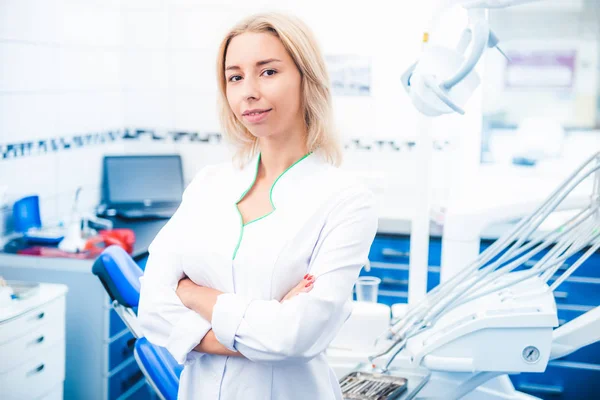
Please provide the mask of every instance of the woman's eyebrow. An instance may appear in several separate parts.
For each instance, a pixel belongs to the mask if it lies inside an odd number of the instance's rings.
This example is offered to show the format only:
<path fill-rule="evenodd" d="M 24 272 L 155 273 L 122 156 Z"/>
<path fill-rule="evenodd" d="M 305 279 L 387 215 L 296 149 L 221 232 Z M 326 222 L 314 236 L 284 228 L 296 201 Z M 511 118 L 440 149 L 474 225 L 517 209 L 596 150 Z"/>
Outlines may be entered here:
<path fill-rule="evenodd" d="M 281 62 L 281 60 L 273 58 L 268 58 L 270 59 L 263 60 L 256 62 L 256 66 L 261 66 L 274 62 Z M 227 66 L 225 70 L 227 71 L 230 70 L 238 70 L 241 68 L 238 66 L 235 65 L 231 66 Z"/>

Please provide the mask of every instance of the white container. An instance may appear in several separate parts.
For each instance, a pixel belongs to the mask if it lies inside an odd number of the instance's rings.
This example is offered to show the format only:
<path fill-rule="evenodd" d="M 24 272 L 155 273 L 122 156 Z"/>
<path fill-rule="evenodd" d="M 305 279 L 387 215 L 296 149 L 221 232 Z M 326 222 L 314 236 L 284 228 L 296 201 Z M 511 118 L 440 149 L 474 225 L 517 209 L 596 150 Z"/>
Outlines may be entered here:
<path fill-rule="evenodd" d="M 355 285 L 356 289 L 356 295 L 357 301 L 370 302 L 377 302 L 378 292 L 378 287 L 381 282 L 381 278 L 365 276 L 363 277 L 359 277 Z"/>

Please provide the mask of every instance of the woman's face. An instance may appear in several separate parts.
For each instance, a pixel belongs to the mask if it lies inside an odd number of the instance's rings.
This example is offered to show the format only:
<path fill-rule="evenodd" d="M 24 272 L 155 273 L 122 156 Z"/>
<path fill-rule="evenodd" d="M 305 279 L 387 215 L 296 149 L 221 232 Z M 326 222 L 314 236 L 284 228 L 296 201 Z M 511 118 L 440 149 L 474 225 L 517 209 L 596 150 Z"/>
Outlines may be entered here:
<path fill-rule="evenodd" d="M 275 35 L 264 33 L 250 33 L 246 32 L 233 38 L 228 47 L 225 59 L 225 70 L 226 92 L 229 105 L 236 116 L 253 135 L 260 138 L 303 131 L 304 118 L 301 108 L 301 76 L 295 64 L 279 39 Z"/>

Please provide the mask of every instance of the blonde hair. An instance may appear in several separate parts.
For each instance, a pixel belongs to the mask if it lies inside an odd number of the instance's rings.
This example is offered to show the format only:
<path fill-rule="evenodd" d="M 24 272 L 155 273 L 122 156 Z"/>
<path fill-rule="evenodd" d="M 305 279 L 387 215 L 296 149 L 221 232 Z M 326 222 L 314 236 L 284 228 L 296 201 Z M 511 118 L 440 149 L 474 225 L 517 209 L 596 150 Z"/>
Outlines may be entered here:
<path fill-rule="evenodd" d="M 319 151 L 330 164 L 340 166 L 342 159 L 342 152 L 337 133 L 334 126 L 329 78 L 324 60 L 312 32 L 299 18 L 273 12 L 253 15 L 237 23 L 225 36 L 220 45 L 217 58 L 218 106 L 220 120 L 224 136 L 235 147 L 234 162 L 241 168 L 258 153 L 258 139 L 250 133 L 234 114 L 228 103 L 226 93 L 225 60 L 228 47 L 233 38 L 246 32 L 271 34 L 278 37 L 293 60 L 300 73 L 302 98 L 301 106 L 304 110 L 304 119 L 307 129 L 307 147 L 309 152 Z"/>

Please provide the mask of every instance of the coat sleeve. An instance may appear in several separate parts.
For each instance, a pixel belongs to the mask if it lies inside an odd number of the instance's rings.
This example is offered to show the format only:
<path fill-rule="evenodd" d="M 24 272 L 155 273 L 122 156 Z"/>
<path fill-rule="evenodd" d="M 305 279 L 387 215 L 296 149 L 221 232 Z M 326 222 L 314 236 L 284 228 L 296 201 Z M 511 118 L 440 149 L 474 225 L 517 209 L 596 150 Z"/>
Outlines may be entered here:
<path fill-rule="evenodd" d="M 188 360 L 188 355 L 201 340 L 211 328 L 210 322 L 182 304 L 176 293 L 177 284 L 184 276 L 178 244 L 178 237 L 182 232 L 182 223 L 193 203 L 193 194 L 206 172 L 206 167 L 198 174 L 184 192 L 180 206 L 173 216 L 157 235 L 149 247 L 149 256 L 143 276 L 140 278 L 141 286 L 140 300 L 138 308 L 138 319 L 144 335 L 152 343 L 166 348 L 178 363 L 183 364 Z"/>
<path fill-rule="evenodd" d="M 368 257 L 369 250 L 377 230 L 377 216 L 374 195 L 363 187 L 339 202 L 327 218 L 311 259 L 309 269 L 316 279 L 311 293 L 303 293 L 281 303 L 276 300 L 254 300 L 230 293 L 219 295 L 213 311 L 212 328 L 217 339 L 230 350 L 238 351 L 251 361 L 272 363 L 308 361 L 324 351 L 337 334 L 351 313 L 352 306 L 351 297 L 353 286 Z"/>

